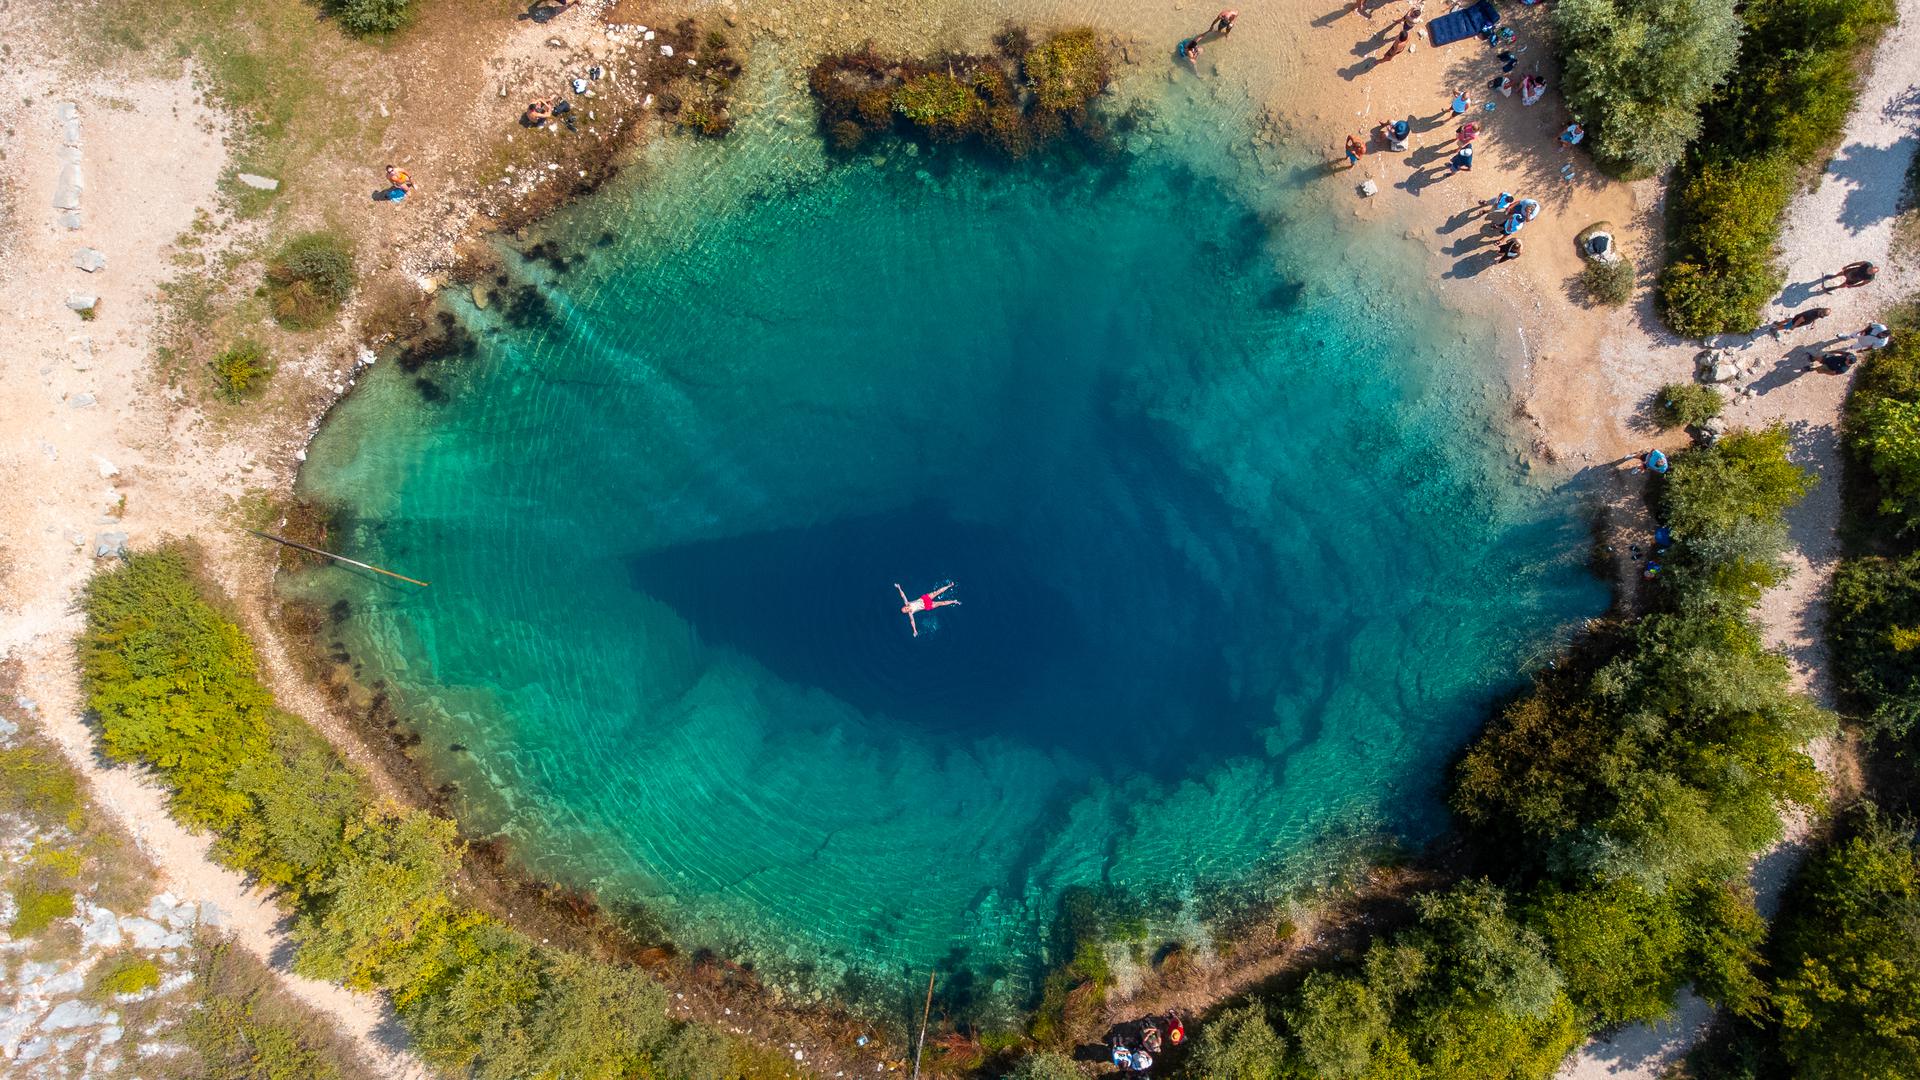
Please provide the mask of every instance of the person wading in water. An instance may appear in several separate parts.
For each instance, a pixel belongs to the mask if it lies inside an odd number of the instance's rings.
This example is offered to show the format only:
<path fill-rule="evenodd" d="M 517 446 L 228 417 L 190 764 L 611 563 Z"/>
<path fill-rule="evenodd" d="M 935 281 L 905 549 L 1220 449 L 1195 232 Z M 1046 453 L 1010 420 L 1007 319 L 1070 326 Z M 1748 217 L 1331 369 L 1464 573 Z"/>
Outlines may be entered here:
<path fill-rule="evenodd" d="M 958 606 L 961 602 L 957 600 L 941 600 L 940 596 L 955 586 L 951 582 L 932 592 L 910 600 L 899 583 L 895 584 L 903 603 L 902 612 L 908 615 L 914 638 L 918 635 L 916 613 L 930 612 L 939 607 L 950 606 Z"/>

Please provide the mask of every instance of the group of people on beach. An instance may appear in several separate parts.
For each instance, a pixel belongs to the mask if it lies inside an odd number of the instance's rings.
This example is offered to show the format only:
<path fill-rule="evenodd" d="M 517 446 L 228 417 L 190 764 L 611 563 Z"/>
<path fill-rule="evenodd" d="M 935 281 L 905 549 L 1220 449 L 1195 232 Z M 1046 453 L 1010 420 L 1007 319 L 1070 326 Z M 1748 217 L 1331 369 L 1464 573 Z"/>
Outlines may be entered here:
<path fill-rule="evenodd" d="M 1541 204 L 1533 198 L 1518 198 L 1510 192 L 1503 191 L 1481 203 L 1490 219 L 1486 227 L 1488 234 L 1502 237 L 1496 261 L 1503 262 L 1520 257 L 1522 246 L 1518 234 L 1541 213 Z"/>
<path fill-rule="evenodd" d="M 1190 65 L 1194 65 L 1204 45 L 1213 41 L 1224 38 L 1230 34 L 1238 17 L 1238 10 L 1228 9 L 1220 12 L 1205 31 L 1200 34 L 1181 40 L 1176 47 L 1176 54 Z"/>
<path fill-rule="evenodd" d="M 1176 1047 L 1184 1043 L 1186 1035 L 1183 1022 L 1177 1012 L 1168 1012 L 1162 1022 L 1155 1017 L 1147 1017 L 1135 1023 L 1131 1035 L 1124 1030 L 1112 1036 L 1110 1046 L 1112 1063 L 1128 1072 L 1145 1073 L 1154 1065 L 1154 1057 L 1168 1047 Z"/>

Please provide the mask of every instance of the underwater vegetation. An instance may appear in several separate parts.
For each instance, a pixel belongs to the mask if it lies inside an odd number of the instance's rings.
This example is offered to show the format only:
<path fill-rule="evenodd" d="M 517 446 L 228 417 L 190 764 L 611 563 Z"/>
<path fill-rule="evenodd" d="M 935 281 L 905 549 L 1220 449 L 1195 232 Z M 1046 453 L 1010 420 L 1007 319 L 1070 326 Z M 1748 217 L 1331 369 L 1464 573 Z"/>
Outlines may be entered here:
<path fill-rule="evenodd" d="M 975 142 L 1016 160 L 1070 132 L 1097 144 L 1107 135 L 1090 104 L 1106 88 L 1110 75 L 1110 62 L 1091 28 L 1067 29 L 1034 44 L 1026 29 L 1010 27 L 996 35 L 992 54 L 948 53 L 926 58 L 889 57 L 875 52 L 870 44 L 860 50 L 823 57 L 812 69 L 808 83 L 819 105 L 821 128 L 836 149 L 849 152 L 873 137 L 896 131 L 918 134 L 934 142 L 953 144 Z"/>
<path fill-rule="evenodd" d="M 723 32 L 716 29 L 707 32 L 703 39 L 704 47 L 698 72 L 685 86 L 685 93 L 679 96 L 678 125 L 701 136 L 720 137 L 732 130 L 734 119 L 729 110 L 729 94 L 743 67 L 731 51 L 731 42 Z M 692 20 L 683 20 L 681 33 L 690 39 L 693 32 Z"/>

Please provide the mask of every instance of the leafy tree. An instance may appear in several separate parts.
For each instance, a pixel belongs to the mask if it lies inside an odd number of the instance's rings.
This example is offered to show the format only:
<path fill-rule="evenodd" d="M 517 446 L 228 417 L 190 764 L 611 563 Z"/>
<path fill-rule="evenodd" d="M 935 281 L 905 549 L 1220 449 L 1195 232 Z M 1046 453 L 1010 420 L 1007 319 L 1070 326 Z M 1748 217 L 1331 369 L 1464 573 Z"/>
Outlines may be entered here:
<path fill-rule="evenodd" d="M 1527 921 L 1541 930 L 1566 981 L 1568 994 L 1578 1010 L 1596 1026 L 1662 1019 L 1671 1011 L 1673 998 L 1685 978 L 1687 926 L 1671 894 L 1657 895 L 1627 881 L 1602 882 L 1572 891 L 1549 885 L 1530 905 Z"/>
<path fill-rule="evenodd" d="M 1733 432 L 1709 447 L 1677 455 L 1666 479 L 1663 501 L 1667 522 L 1681 539 L 1723 531 L 1748 518 L 1775 519 L 1805 496 L 1814 484 L 1813 477 L 1788 459 L 1789 437 L 1785 427 L 1777 424 L 1764 429 Z"/>
<path fill-rule="evenodd" d="M 1721 1005 L 1736 1017 L 1750 1020 L 1760 1016 L 1768 1002 L 1768 991 L 1759 974 L 1766 964 L 1762 951 L 1768 932 L 1767 924 L 1754 907 L 1752 888 L 1739 876 L 1718 883 L 1706 879 L 1696 883 L 1681 899 L 1688 939 L 1689 964 L 1694 988 L 1708 999 Z"/>
<path fill-rule="evenodd" d="M 1920 862 L 1913 835 L 1868 811 L 1855 823 L 1853 834 L 1813 855 L 1795 887 L 1779 927 L 1777 1002 L 1783 1049 L 1800 1076 L 1857 1080 L 1920 1076 L 1920 967 L 1913 962 L 1920 953 Z"/>
<path fill-rule="evenodd" d="M 1415 899 L 1420 918 L 1413 940 L 1426 944 L 1435 984 L 1455 988 L 1497 1011 L 1514 1017 L 1537 1019 L 1548 1015 L 1561 993 L 1564 979 L 1551 962 L 1540 934 L 1507 916 L 1505 893 L 1486 881 L 1463 883 L 1444 893 L 1424 893 Z"/>
<path fill-rule="evenodd" d="M 1590 126 L 1596 158 L 1616 171 L 1635 176 L 1650 176 L 1677 162 L 1700 128 L 1700 107 L 1725 80 L 1733 66 L 1742 28 L 1734 0 L 1564 0 L 1553 9 L 1553 23 L 1562 58 L 1565 95 L 1570 108 Z"/>
<path fill-rule="evenodd" d="M 1850 442 L 1877 475 L 1884 496 L 1880 508 L 1883 513 L 1910 516 L 1920 508 L 1920 402 L 1881 397 L 1870 401 L 1854 414 Z"/>
<path fill-rule="evenodd" d="M 231 862 L 252 869 L 264 883 L 303 890 L 311 886 L 338 856 L 349 822 L 361 815 L 368 799 L 359 780 L 329 748 L 298 738 L 285 726 L 274 734 L 275 753 L 247 761 L 234 771 L 232 787 L 248 796 L 256 811 L 239 819 L 219 843 L 220 852 Z"/>
<path fill-rule="evenodd" d="M 569 953 L 552 954 L 542 994 L 534 1008 L 528 1034 L 537 1055 L 537 1068 L 529 1072 L 482 1071 L 483 1080 L 505 1080 L 509 1077 L 532 1077 L 538 1080 L 614 1080 L 624 1076 L 639 1056 L 661 1043 L 670 1031 L 665 990 L 641 973 Z"/>
<path fill-rule="evenodd" d="M 404 985 L 429 941 L 448 932 L 454 910 L 449 888 L 460 855 L 453 822 L 416 810 L 371 812 L 349 825 L 341 858 L 312 889 L 309 910 L 297 922 L 294 935 L 299 946 L 294 968 L 303 974 L 340 982 L 357 989 Z"/>
<path fill-rule="evenodd" d="M 1227 1080 L 1278 1080 L 1282 1077 L 1286 1051 L 1285 1041 L 1273 1030 L 1264 1008 L 1258 1005 L 1248 1005 L 1225 1011 L 1205 1025 L 1194 1045 L 1191 1069 L 1194 1075 Z"/>
<path fill-rule="evenodd" d="M 1312 1075 L 1334 1080 L 1345 1080 L 1365 1076 L 1370 1066 L 1377 1046 L 1388 1037 L 1392 1018 L 1391 1003 L 1373 992 L 1361 978 L 1318 971 L 1310 973 L 1302 984 L 1297 1004 L 1285 1014 L 1302 1060 Z"/>
<path fill-rule="evenodd" d="M 1834 573 L 1829 599 L 1829 638 L 1840 683 L 1864 705 L 1861 718 L 1872 733 L 1895 738 L 1906 738 L 1920 718 L 1920 553 L 1910 553 L 1898 559 L 1867 557 L 1843 561 Z"/>
<path fill-rule="evenodd" d="M 402 1012 L 417 1049 L 428 1062 L 447 1070 L 463 1070 L 480 1063 L 482 1072 L 495 1072 L 503 1063 L 517 1069 L 528 1066 L 532 1052 L 526 1029 L 530 1009 L 541 993 L 542 958 L 526 937 L 488 918 L 451 935 L 446 977 L 414 998 Z"/>

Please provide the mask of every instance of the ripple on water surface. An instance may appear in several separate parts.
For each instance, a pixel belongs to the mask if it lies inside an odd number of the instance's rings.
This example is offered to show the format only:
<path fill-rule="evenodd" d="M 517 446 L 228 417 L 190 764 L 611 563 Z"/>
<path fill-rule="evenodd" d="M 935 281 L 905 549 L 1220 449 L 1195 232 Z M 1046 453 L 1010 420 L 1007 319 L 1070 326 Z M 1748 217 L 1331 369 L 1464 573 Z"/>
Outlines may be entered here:
<path fill-rule="evenodd" d="M 351 599 L 347 641 L 422 724 L 439 766 L 462 781 L 475 825 L 505 832 L 534 871 L 654 906 L 682 938 L 788 970 L 882 978 L 938 963 L 1021 985 L 1038 964 L 1062 888 L 1101 884 L 1169 911 L 1201 891 L 1285 866 L 1325 835 L 1381 826 L 1425 836 L 1441 823 L 1433 790 L 1445 762 L 1526 654 L 1603 599 L 1574 563 L 1582 531 L 1562 501 L 1525 486 L 1506 464 L 1485 340 L 1392 287 L 1412 255 L 1389 238 L 1333 229 L 1285 190 L 1252 207 L 1175 154 L 1148 150 L 1107 166 L 993 171 L 934 155 L 861 162 L 776 183 L 729 180 L 722 156 L 701 190 L 608 194 L 579 217 L 582 234 L 616 233 L 568 270 L 513 263 L 545 300 L 459 311 L 479 345 L 422 392 L 409 374 L 381 368 L 337 413 L 313 448 L 308 490 L 352 508 L 347 546 L 435 582 L 410 593 L 330 572 L 309 585 Z M 951 580 L 959 600 L 911 638 L 893 583 L 916 595 Z"/>

